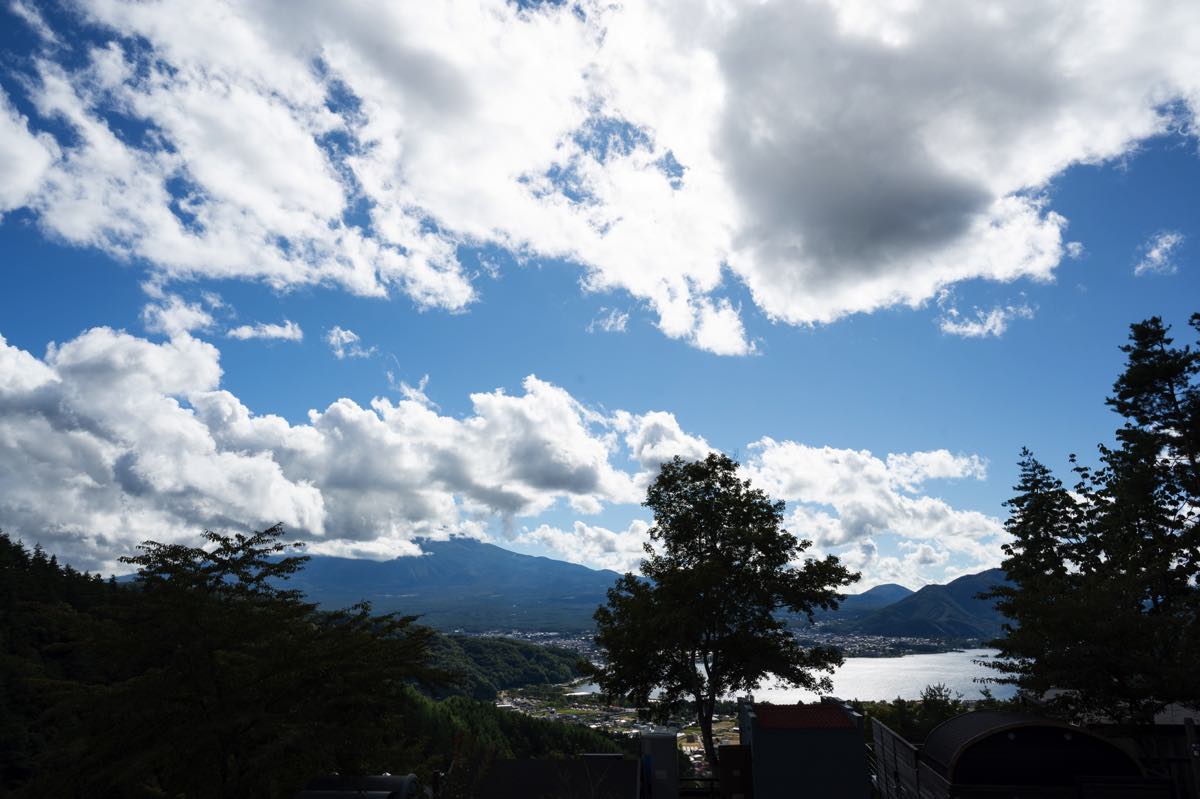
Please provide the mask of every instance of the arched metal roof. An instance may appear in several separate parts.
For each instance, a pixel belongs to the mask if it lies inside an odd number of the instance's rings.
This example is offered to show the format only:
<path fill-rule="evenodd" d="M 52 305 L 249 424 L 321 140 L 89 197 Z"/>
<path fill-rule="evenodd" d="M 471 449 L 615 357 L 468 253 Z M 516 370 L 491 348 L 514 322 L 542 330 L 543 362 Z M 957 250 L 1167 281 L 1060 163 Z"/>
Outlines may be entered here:
<path fill-rule="evenodd" d="M 942 723 L 931 731 L 920 751 L 921 758 L 939 770 L 951 781 L 955 781 L 955 769 L 959 762 L 972 746 L 980 744 L 984 747 L 978 754 L 991 748 L 996 734 L 1017 732 L 1018 740 L 1032 735 L 1035 739 L 1053 731 L 1055 740 L 1060 737 L 1077 742 L 1071 748 L 1082 746 L 1089 748 L 1101 747 L 1111 752 L 1113 761 L 1111 766 L 1119 770 L 1125 766 L 1134 773 L 1140 773 L 1141 769 L 1129 754 L 1111 741 L 1082 729 L 1056 720 L 1016 713 L 989 711 L 974 711 L 957 716 Z M 1120 768 L 1116 761 L 1124 761 Z M 967 760 L 978 760 L 974 757 Z"/>
<path fill-rule="evenodd" d="M 970 743 L 992 733 L 1023 726 L 1058 726 L 1075 729 L 1060 722 L 1024 714 L 994 711 L 972 711 L 952 718 L 935 727 L 928 735 L 921 749 L 922 757 L 934 761 L 948 771 L 961 753 Z"/>

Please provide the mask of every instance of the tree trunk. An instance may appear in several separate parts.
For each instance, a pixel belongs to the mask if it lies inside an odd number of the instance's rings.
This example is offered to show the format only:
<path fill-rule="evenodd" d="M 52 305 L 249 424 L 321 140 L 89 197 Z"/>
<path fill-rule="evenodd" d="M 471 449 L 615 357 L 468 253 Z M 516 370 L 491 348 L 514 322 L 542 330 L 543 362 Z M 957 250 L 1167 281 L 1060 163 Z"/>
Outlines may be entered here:
<path fill-rule="evenodd" d="M 712 716 L 715 702 L 706 698 L 696 700 L 697 716 L 706 758 L 713 776 L 717 775 L 718 758 L 717 751 L 713 741 L 713 727 Z"/>

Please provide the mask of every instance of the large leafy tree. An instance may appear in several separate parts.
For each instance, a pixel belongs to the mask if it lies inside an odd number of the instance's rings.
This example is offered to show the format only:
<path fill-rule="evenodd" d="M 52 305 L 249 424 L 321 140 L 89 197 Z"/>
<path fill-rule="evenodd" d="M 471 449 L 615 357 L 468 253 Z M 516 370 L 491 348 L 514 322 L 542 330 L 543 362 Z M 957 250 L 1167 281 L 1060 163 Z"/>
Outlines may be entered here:
<path fill-rule="evenodd" d="M 797 560 L 810 545 L 783 529 L 783 505 L 738 476 L 736 462 L 715 452 L 703 460 L 688 462 L 678 457 L 663 465 L 643 503 L 653 511 L 654 521 L 640 575 L 625 574 L 608 593 L 608 603 L 596 610 L 597 642 L 605 657 L 595 676 L 605 692 L 629 697 L 639 707 L 650 707 L 652 694 L 659 690 L 657 707 L 669 707 L 685 700 L 693 707 L 709 763 L 715 767 L 718 758 L 712 737 L 712 717 L 718 699 L 731 693 L 753 690 L 768 676 L 813 690 L 831 690 L 829 678 L 815 673 L 842 664 L 841 653 L 830 647 L 801 648 L 783 619 L 785 612 L 809 614 L 816 608 L 835 608 L 841 597 L 836 590 L 859 579 L 833 558 Z"/>
<path fill-rule="evenodd" d="M 94 614 L 111 622 L 106 630 L 80 642 L 95 664 L 51 696 L 50 711 L 61 721 L 29 792 L 44 795 L 115 795 L 258 796 L 287 795 L 315 771 L 360 773 L 392 767 L 395 751 L 406 743 L 412 684 L 441 678 L 427 663 L 432 630 L 414 624 L 415 616 L 374 615 L 366 604 L 331 613 L 320 612 L 284 582 L 306 559 L 287 554 L 280 526 L 257 532 L 231 535 L 208 532 L 202 546 L 145 542 L 127 562 L 140 568 L 133 586 Z"/>
<path fill-rule="evenodd" d="M 1200 681 L 1194 677 L 1194 664 L 1200 655 L 1200 525 L 1200 384 L 1200 352 L 1175 345 L 1158 317 L 1131 326 L 1130 342 L 1122 348 L 1128 359 L 1107 403 L 1124 418 L 1113 447 L 1100 446 L 1097 467 L 1076 466 L 1077 483 L 1072 494 L 1026 451 L 1022 455 L 1020 480 L 1007 527 L 1013 538 L 1003 565 L 1013 586 L 996 588 L 991 594 L 1012 621 L 1000 642 L 1002 679 L 1040 694 L 1059 688 L 1054 704 L 1066 715 L 1077 717 L 1099 712 L 1116 719 L 1145 721 L 1172 700 L 1200 705 Z M 1200 314 L 1190 322 L 1200 332 Z"/>

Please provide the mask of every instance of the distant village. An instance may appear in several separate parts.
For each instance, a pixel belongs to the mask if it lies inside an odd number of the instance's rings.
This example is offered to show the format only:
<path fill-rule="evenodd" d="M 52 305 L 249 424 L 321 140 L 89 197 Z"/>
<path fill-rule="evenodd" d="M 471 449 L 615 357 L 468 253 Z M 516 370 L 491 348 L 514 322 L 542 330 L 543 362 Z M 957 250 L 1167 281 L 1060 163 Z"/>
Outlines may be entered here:
<path fill-rule="evenodd" d="M 877 635 L 854 632 L 823 630 L 820 624 L 810 627 L 793 629 L 793 634 L 804 645 L 836 646 L 848 657 L 893 657 L 910 654 L 945 652 L 982 646 L 985 642 L 980 639 L 966 638 L 951 640 L 940 638 Z M 554 646 L 575 651 L 584 659 L 595 660 L 598 654 L 592 633 L 570 633 L 512 630 L 495 630 L 479 633 L 456 630 L 454 634 L 488 637 L 505 637 L 541 645 Z"/>

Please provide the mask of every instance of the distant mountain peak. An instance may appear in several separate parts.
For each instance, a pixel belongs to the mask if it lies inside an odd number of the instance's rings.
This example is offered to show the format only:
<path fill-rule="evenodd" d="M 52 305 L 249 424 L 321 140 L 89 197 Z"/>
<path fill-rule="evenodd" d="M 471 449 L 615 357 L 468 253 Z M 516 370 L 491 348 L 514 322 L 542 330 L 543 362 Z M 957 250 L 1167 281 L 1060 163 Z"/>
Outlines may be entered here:
<path fill-rule="evenodd" d="M 1007 582 L 1004 570 L 997 568 L 974 574 L 960 576 L 944 585 L 930 584 L 891 604 L 874 611 L 848 625 L 848 630 L 865 634 L 937 638 L 991 638 L 998 635 L 1004 618 L 995 608 L 993 602 L 978 599 L 977 595 L 995 585 Z"/>
<path fill-rule="evenodd" d="M 365 599 L 371 601 L 376 610 L 421 614 L 423 623 L 444 629 L 461 629 L 480 632 L 505 629 L 550 630 L 563 632 L 591 630 L 594 610 L 605 601 L 607 591 L 619 577 L 617 573 L 538 556 L 522 554 L 474 538 L 458 537 L 447 539 L 417 539 L 424 556 L 401 556 L 385 562 L 315 555 L 291 581 L 313 601 L 327 608 L 344 607 Z"/>

